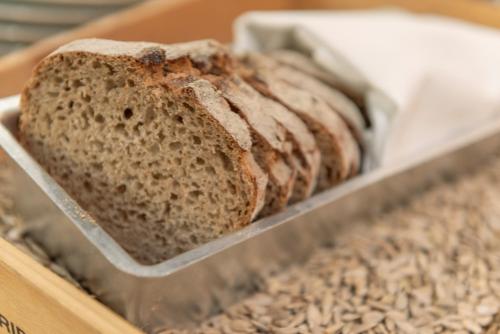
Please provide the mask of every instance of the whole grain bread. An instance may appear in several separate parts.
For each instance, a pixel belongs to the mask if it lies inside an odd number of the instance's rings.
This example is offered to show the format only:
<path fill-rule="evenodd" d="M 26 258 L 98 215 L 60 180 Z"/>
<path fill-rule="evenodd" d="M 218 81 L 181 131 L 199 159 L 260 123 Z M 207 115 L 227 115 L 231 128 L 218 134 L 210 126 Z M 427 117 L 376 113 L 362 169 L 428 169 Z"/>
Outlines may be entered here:
<path fill-rule="evenodd" d="M 362 136 L 365 125 L 362 113 L 355 103 L 351 101 L 348 97 L 338 90 L 324 83 L 320 80 L 287 64 L 284 64 L 270 57 L 260 57 L 258 65 L 267 67 L 268 70 L 272 71 L 274 75 L 296 87 L 307 91 L 322 99 L 333 109 L 339 114 L 348 126 L 351 131 L 360 145 L 362 144 Z"/>
<path fill-rule="evenodd" d="M 274 99 L 296 113 L 308 127 L 310 131 L 314 134 L 322 155 L 318 186 L 319 191 L 327 189 L 356 174 L 360 166 L 360 151 L 355 139 L 342 119 L 324 100 L 302 89 L 296 87 L 274 74 L 272 70 L 267 66 L 267 56 L 250 53 L 241 57 L 242 62 L 250 69 L 242 71 L 241 75 L 255 88 L 263 94 Z"/>
<path fill-rule="evenodd" d="M 265 111 L 286 128 L 287 132 L 287 137 L 292 146 L 292 158 L 297 170 L 297 176 L 292 195 L 288 203 L 292 204 L 301 201 L 311 196 L 317 185 L 321 163 L 321 156 L 319 148 L 313 135 L 309 130 L 303 121 L 292 112 L 282 105 L 269 98 L 265 97 L 262 101 L 262 106 Z"/>
<path fill-rule="evenodd" d="M 287 140 L 285 128 L 263 110 L 263 97 L 244 81 L 235 76 L 221 76 L 207 75 L 206 77 L 221 93 L 236 112 L 248 123 L 252 133 L 253 142 L 252 151 L 257 162 L 268 174 L 269 178 L 268 186 L 266 190 L 266 202 L 259 216 L 266 216 L 282 210 L 288 203 L 292 195 L 297 173 L 297 168 L 292 160 L 291 145 Z"/>
<path fill-rule="evenodd" d="M 122 43 L 98 40 L 81 40 L 62 47 L 39 64 L 21 97 L 20 138 L 23 144 L 39 162 L 96 220 L 113 237 L 137 260 L 145 264 L 157 263 L 250 223 L 263 205 L 267 179 L 253 158 L 251 132 L 246 123 L 231 107 L 211 83 L 187 73 L 177 73 L 170 70 L 181 63 L 182 59 L 174 62 L 168 61 L 172 48 L 150 43 Z"/>
<path fill-rule="evenodd" d="M 202 40 L 192 42 L 175 44 L 168 46 L 167 57 L 169 62 L 180 63 L 176 66 L 169 66 L 169 71 L 173 72 L 190 73 L 195 76 L 210 81 L 226 100 L 234 111 L 240 115 L 248 124 L 252 135 L 252 151 L 257 162 L 268 175 L 269 180 L 266 192 L 265 204 L 260 213 L 261 217 L 275 213 L 283 209 L 291 198 L 297 173 L 297 169 L 292 160 L 291 145 L 286 138 L 286 130 L 273 118 L 263 110 L 261 101 L 263 97 L 228 68 L 226 72 L 222 70 L 215 71 L 215 62 L 223 61 L 229 64 L 233 59 L 226 48 L 221 44 L 213 40 Z"/>
<path fill-rule="evenodd" d="M 354 101 L 359 106 L 364 106 L 364 92 L 362 88 L 355 89 L 346 85 L 337 77 L 332 73 L 324 69 L 307 56 L 299 52 L 288 49 L 275 49 L 267 54 L 281 63 L 294 68 L 320 80 L 335 89 L 337 89 L 342 92 Z"/>
<path fill-rule="evenodd" d="M 293 192 L 288 203 L 294 203 L 309 197 L 316 187 L 321 159 L 319 149 L 312 134 L 304 123 L 292 112 L 280 104 L 257 92 L 249 85 L 242 81 L 238 74 L 240 72 L 241 66 L 234 55 L 224 46 L 213 40 L 203 40 L 190 43 L 175 45 L 177 57 L 187 56 L 198 71 L 207 78 L 217 78 L 215 83 L 229 102 L 239 109 L 244 118 L 272 144 L 274 137 L 278 137 L 275 129 L 282 128 L 286 131 L 287 144 L 291 144 L 291 155 L 287 153 L 286 161 L 288 166 L 296 170 L 297 175 L 294 183 Z M 267 196 L 272 198 L 271 194 L 276 192 L 268 188 Z M 269 117 L 275 119 L 273 123 Z M 263 212 L 268 213 L 265 207 Z M 278 150 L 283 154 L 282 149 Z"/>

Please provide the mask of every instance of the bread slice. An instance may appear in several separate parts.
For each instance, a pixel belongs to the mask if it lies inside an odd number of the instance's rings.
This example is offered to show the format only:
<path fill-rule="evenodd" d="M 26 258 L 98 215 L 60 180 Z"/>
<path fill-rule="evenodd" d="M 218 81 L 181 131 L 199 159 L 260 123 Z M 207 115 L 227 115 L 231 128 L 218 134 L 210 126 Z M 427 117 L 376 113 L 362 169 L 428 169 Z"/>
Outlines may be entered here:
<path fill-rule="evenodd" d="M 293 204 L 308 198 L 316 188 L 321 162 L 321 157 L 319 148 L 313 135 L 301 119 L 282 105 L 269 98 L 263 98 L 261 104 L 263 109 L 277 121 L 287 129 L 287 137 L 292 146 L 292 159 L 297 170 L 297 175 L 292 195 L 289 200 L 289 204 Z"/>
<path fill-rule="evenodd" d="M 282 130 L 277 132 L 277 129 L 284 129 L 286 134 L 286 144 L 291 144 L 291 156 L 288 148 L 285 160 L 289 167 L 297 171 L 292 194 L 288 201 L 294 203 L 310 196 L 316 186 L 320 163 L 320 154 L 314 138 L 305 125 L 298 117 L 280 104 L 260 94 L 238 77 L 238 69 L 241 65 L 230 51 L 218 42 L 211 40 L 205 40 L 175 45 L 176 57 L 188 56 L 194 67 L 204 76 L 208 78 L 215 84 L 226 98 L 240 113 L 259 134 L 276 150 L 283 154 L 283 147 L 277 147 L 276 139 L 282 138 Z M 269 188 L 266 195 L 273 199 L 275 191 Z M 270 174 L 270 184 L 273 178 Z M 264 212 L 269 212 L 264 208 Z"/>
<path fill-rule="evenodd" d="M 262 169 L 268 173 L 269 179 L 266 195 L 265 204 L 259 216 L 263 217 L 281 211 L 288 203 L 292 195 L 297 173 L 297 168 L 292 160 L 291 145 L 287 140 L 285 129 L 273 118 L 265 112 L 262 96 L 246 83 L 235 75 L 229 76 L 221 76 L 207 75 L 206 77 L 221 93 L 236 112 L 248 123 L 252 133 L 253 142 L 252 151 L 257 162 Z"/>
<path fill-rule="evenodd" d="M 246 80 L 262 93 L 274 99 L 296 113 L 306 124 L 310 131 L 314 134 L 322 155 L 318 186 L 318 192 L 333 186 L 357 173 L 360 166 L 360 154 L 359 147 L 344 121 L 329 105 L 320 98 L 306 91 L 296 87 L 276 76 L 269 68 L 265 56 L 254 54 L 247 54 L 241 58 L 244 64 L 248 65 L 251 71 L 243 71 L 242 74 Z"/>
<path fill-rule="evenodd" d="M 367 87 L 350 87 L 344 83 L 337 77 L 333 73 L 325 71 L 322 67 L 317 64 L 304 54 L 296 51 L 285 49 L 277 49 L 268 53 L 270 56 L 281 63 L 294 68 L 315 78 L 335 89 L 339 90 L 355 102 L 362 112 L 364 117 L 365 101 L 364 93 Z"/>
<path fill-rule="evenodd" d="M 214 58 L 228 57 L 228 61 L 232 59 L 224 46 L 214 40 L 202 40 L 193 42 L 170 45 L 167 57 L 169 62 L 179 64 L 169 66 L 169 71 L 176 72 L 191 73 L 197 77 L 204 78 L 211 82 L 228 102 L 233 110 L 241 116 L 248 124 L 252 134 L 253 145 L 252 150 L 257 162 L 262 169 L 267 172 L 269 179 L 266 195 L 265 205 L 260 214 L 261 217 L 275 213 L 283 209 L 287 204 L 292 194 L 296 176 L 297 170 L 291 156 L 291 144 L 287 141 L 285 129 L 273 118 L 264 111 L 261 106 L 263 97 L 250 86 L 233 73 L 220 71 L 215 72 L 213 64 Z"/>
<path fill-rule="evenodd" d="M 260 57 L 259 62 L 259 66 L 265 66 L 268 70 L 272 71 L 274 75 L 296 87 L 307 91 L 322 99 L 334 110 L 339 114 L 348 126 L 351 131 L 360 145 L 362 144 L 362 136 L 365 124 L 362 113 L 354 102 L 338 90 L 324 83 L 318 79 L 287 64 L 284 64 L 269 57 Z"/>
<path fill-rule="evenodd" d="M 262 205 L 265 194 L 266 177 L 252 157 L 252 138 L 247 125 L 208 81 L 184 74 L 170 72 L 166 51 L 159 45 L 148 43 L 115 43 L 99 40 L 84 40 L 74 42 L 60 49 L 39 64 L 22 95 L 20 127 L 20 139 L 28 150 L 82 207 L 90 213 L 102 227 L 137 260 L 145 264 L 153 264 L 176 255 L 250 223 Z"/>

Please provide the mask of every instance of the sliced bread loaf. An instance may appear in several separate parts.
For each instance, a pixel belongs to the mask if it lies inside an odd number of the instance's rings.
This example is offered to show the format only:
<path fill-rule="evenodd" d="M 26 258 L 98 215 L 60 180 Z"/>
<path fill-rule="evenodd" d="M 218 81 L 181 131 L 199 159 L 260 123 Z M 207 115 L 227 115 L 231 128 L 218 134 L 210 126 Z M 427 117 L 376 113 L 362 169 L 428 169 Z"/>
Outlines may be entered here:
<path fill-rule="evenodd" d="M 268 174 L 269 180 L 266 192 L 266 202 L 259 216 L 270 215 L 283 209 L 288 203 L 292 195 L 297 173 L 297 168 L 292 160 L 291 145 L 287 140 L 285 128 L 263 110 L 262 96 L 246 83 L 236 76 L 222 76 L 206 75 L 205 77 L 218 89 L 237 113 L 248 122 L 252 134 L 253 142 L 252 151 L 257 162 Z"/>
<path fill-rule="evenodd" d="M 307 91 L 322 99 L 341 116 L 361 146 L 362 139 L 362 135 L 365 125 L 362 113 L 355 103 L 338 90 L 324 83 L 318 79 L 289 65 L 281 63 L 269 57 L 260 57 L 258 65 L 267 67 L 268 70 L 272 71 L 274 75 L 296 87 Z"/>
<path fill-rule="evenodd" d="M 269 55 L 281 63 L 290 66 L 319 80 L 333 88 L 339 90 L 353 100 L 361 110 L 363 113 L 365 106 L 365 98 L 364 94 L 367 87 L 363 85 L 359 87 L 352 87 L 346 84 L 332 73 L 325 70 L 305 55 L 301 53 L 291 50 L 279 49 L 269 52 Z"/>
<path fill-rule="evenodd" d="M 253 159 L 251 133 L 246 123 L 230 106 L 208 81 L 181 73 L 171 73 L 168 67 L 178 65 L 167 61 L 168 48 L 148 43 L 114 43 L 98 40 L 85 40 L 71 43 L 55 52 L 40 63 L 23 93 L 21 103 L 20 140 L 38 161 L 132 256 L 142 263 L 151 264 L 161 261 L 250 223 L 262 205 L 265 193 L 266 177 Z"/>
<path fill-rule="evenodd" d="M 287 138 L 292 144 L 292 158 L 297 170 L 297 175 L 292 196 L 289 201 L 290 204 L 296 203 L 309 197 L 316 188 L 321 162 L 321 155 L 315 139 L 303 121 L 292 112 L 282 105 L 269 98 L 264 98 L 261 103 L 263 109 L 287 129 Z"/>
<path fill-rule="evenodd" d="M 164 76 L 166 81 L 171 76 L 180 73 L 189 73 L 195 77 L 205 79 L 212 83 L 230 105 L 231 109 L 242 117 L 247 123 L 251 132 L 252 142 L 252 152 L 259 166 L 268 174 L 269 180 L 266 192 L 265 204 L 259 215 L 261 217 L 275 213 L 283 209 L 287 204 L 292 194 L 296 176 L 296 168 L 291 158 L 291 144 L 287 141 L 285 129 L 271 117 L 267 113 L 263 112 L 260 101 L 263 97 L 242 80 L 232 73 L 213 72 L 212 59 L 217 56 L 229 56 L 225 49 L 220 43 L 210 40 L 201 40 L 192 42 L 161 46 L 165 56 Z M 116 44 L 125 42 L 112 42 Z"/>
<path fill-rule="evenodd" d="M 297 171 L 297 175 L 289 203 L 294 203 L 309 197 L 315 188 L 320 166 L 320 153 L 314 137 L 303 122 L 292 112 L 280 104 L 254 90 L 252 87 L 239 78 L 238 73 L 241 66 L 234 55 L 226 48 L 216 41 L 210 40 L 204 40 L 195 42 L 176 45 L 176 57 L 188 56 L 196 69 L 205 77 L 217 79 L 212 80 L 229 102 L 239 110 L 243 117 L 248 120 L 251 127 L 276 149 L 283 154 L 283 147 L 276 147 L 276 140 L 282 137 L 275 129 L 284 129 L 286 134 L 286 144 L 291 144 L 291 157 L 287 148 L 286 164 Z M 275 192 L 268 189 L 267 196 Z M 290 157 L 293 165 L 290 166 Z M 264 208 L 264 212 L 268 211 Z"/>
<path fill-rule="evenodd" d="M 357 143 L 342 118 L 325 102 L 320 98 L 302 89 L 296 87 L 276 76 L 267 65 L 267 57 L 255 54 L 248 54 L 240 58 L 250 69 L 242 71 L 241 75 L 261 93 L 274 99 L 296 113 L 306 124 L 315 137 L 322 155 L 318 186 L 319 191 L 329 188 L 357 173 L 360 165 L 360 152 Z"/>

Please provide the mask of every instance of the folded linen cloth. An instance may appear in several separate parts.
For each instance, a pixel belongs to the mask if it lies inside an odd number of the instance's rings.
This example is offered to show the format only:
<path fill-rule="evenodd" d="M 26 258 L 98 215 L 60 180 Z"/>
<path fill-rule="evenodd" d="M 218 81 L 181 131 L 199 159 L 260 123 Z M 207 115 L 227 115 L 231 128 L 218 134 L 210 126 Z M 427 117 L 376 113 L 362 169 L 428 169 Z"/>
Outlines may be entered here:
<path fill-rule="evenodd" d="M 306 54 L 319 65 L 353 89 L 363 92 L 372 124 L 365 132 L 368 154 L 368 168 L 412 158 L 421 152 L 457 137 L 465 131 L 500 118 L 500 31 L 448 18 L 428 15 L 416 15 L 394 10 L 375 11 L 299 11 L 253 12 L 241 16 L 235 23 L 234 49 L 237 53 L 252 50 L 267 51 L 283 48 L 289 48 Z"/>

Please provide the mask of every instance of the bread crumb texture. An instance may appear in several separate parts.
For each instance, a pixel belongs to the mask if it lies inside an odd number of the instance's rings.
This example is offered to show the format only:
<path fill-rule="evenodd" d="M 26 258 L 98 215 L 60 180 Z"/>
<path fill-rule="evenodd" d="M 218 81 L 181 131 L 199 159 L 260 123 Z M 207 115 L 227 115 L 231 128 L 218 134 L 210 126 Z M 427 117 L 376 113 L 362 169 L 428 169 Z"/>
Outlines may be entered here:
<path fill-rule="evenodd" d="M 207 242 L 225 233 L 250 223 L 258 202 L 259 174 L 249 152 L 251 145 L 249 132 L 244 121 L 231 111 L 224 99 L 205 80 L 199 80 L 188 75 L 166 80 L 162 75 L 162 66 L 165 56 L 161 50 L 149 48 L 138 53 L 137 57 L 125 56 L 110 56 L 78 51 L 56 53 L 43 61 L 23 95 L 20 133 L 22 142 L 43 167 L 138 261 L 148 264 L 155 263 Z"/>

